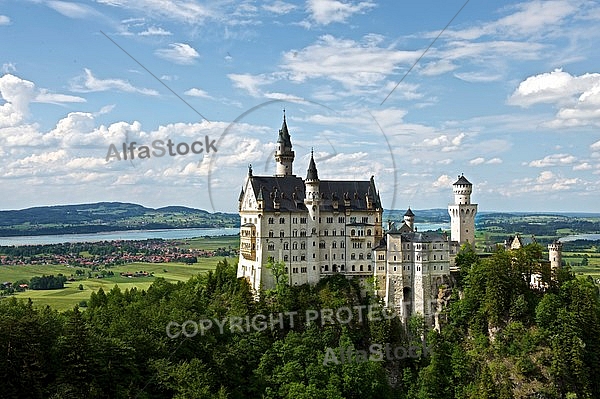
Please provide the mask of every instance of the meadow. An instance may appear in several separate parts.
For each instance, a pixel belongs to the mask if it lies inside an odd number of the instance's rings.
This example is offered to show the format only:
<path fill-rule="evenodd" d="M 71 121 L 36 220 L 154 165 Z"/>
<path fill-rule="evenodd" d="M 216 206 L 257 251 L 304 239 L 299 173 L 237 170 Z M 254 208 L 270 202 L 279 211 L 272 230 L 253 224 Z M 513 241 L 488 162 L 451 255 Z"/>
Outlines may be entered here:
<path fill-rule="evenodd" d="M 88 300 L 92 292 L 96 292 L 101 288 L 105 291 L 109 291 L 116 285 L 122 290 L 134 288 L 146 290 L 156 278 L 163 278 L 170 282 L 186 281 L 192 276 L 215 269 L 217 262 L 225 258 L 229 263 L 237 264 L 237 257 L 216 257 L 198 258 L 198 263 L 190 264 L 176 262 L 166 263 L 132 263 L 111 267 L 103 270 L 114 272 L 114 276 L 108 276 L 100 278 L 95 277 L 100 271 L 94 271 L 91 278 L 87 278 L 88 269 L 66 265 L 0 265 L 0 282 L 15 282 L 21 280 L 29 280 L 35 276 L 63 274 L 68 277 L 74 276 L 77 281 L 66 281 L 64 289 L 52 290 L 28 290 L 13 294 L 19 299 L 31 299 L 34 304 L 39 307 L 49 306 L 60 311 L 71 309 L 76 305 Z M 177 246 L 181 248 L 191 248 L 213 250 L 220 248 L 239 248 L 239 238 L 234 235 L 224 237 L 204 237 L 177 241 Z M 120 277 L 121 272 L 138 272 L 144 271 L 154 275 L 147 277 Z M 79 278 L 74 274 L 77 269 L 85 271 L 85 276 Z M 78 287 L 82 284 L 82 290 Z"/>

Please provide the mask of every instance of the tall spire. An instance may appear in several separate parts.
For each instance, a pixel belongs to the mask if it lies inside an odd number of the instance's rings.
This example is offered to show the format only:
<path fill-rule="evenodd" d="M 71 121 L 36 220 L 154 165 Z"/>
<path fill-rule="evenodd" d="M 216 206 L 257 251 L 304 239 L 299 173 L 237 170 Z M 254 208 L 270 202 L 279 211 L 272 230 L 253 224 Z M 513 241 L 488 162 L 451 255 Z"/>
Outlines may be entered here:
<path fill-rule="evenodd" d="M 291 150 L 292 146 L 291 139 L 288 129 L 286 120 L 285 109 L 283 111 L 283 120 L 282 127 L 279 131 L 278 143 L 283 143 L 285 148 L 286 147 Z"/>
<path fill-rule="evenodd" d="M 313 149 L 311 149 L 311 156 L 306 180 L 309 181 L 314 181 L 319 180 L 318 178 L 318 174 L 313 154 Z"/>
<path fill-rule="evenodd" d="M 280 176 L 293 175 L 293 162 L 295 155 L 292 149 L 291 137 L 288 130 L 285 112 L 284 108 L 283 115 L 283 123 L 278 135 L 277 146 L 275 153 L 276 169 L 276 176 Z"/>

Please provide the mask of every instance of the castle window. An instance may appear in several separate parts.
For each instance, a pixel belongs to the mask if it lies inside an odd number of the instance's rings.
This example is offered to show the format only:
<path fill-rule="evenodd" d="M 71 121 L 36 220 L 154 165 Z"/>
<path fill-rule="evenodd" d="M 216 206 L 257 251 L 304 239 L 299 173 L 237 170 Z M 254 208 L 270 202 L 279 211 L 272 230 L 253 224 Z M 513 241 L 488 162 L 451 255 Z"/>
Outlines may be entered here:
<path fill-rule="evenodd" d="M 274 233 L 271 229 L 268 234 L 269 237 L 274 237 Z"/>
<path fill-rule="evenodd" d="M 397 267 L 395 265 L 393 268 L 394 273 L 395 272 L 397 271 Z"/>
<path fill-rule="evenodd" d="M 355 236 L 356 235 L 356 231 L 357 230 L 353 229 L 351 231 L 351 236 Z"/>
<path fill-rule="evenodd" d="M 306 230 L 302 229 L 300 232 L 300 237 L 306 237 Z"/>
<path fill-rule="evenodd" d="M 300 244 L 300 248 L 302 249 L 306 249 L 306 244 L 305 242 L 301 242 Z"/>
<path fill-rule="evenodd" d="M 440 260 L 443 260 L 443 255 L 440 255 Z"/>
<path fill-rule="evenodd" d="M 334 228 L 332 231 L 332 235 L 335 236 L 336 236 L 336 231 Z"/>
<path fill-rule="evenodd" d="M 296 217 L 293 218 L 293 223 L 296 224 L 298 223 L 298 218 Z"/>
<path fill-rule="evenodd" d="M 289 259 L 288 255 L 284 255 L 284 261 L 286 261 L 286 263 Z"/>
<path fill-rule="evenodd" d="M 371 271 L 371 265 L 370 264 L 366 267 L 368 267 L 368 271 Z"/>
<path fill-rule="evenodd" d="M 343 223 L 346 221 L 344 220 L 345 218 L 341 216 L 339 217 L 338 218 L 338 223 Z"/>
<path fill-rule="evenodd" d="M 326 228 L 324 231 L 324 236 L 328 236 L 328 231 Z"/>
<path fill-rule="evenodd" d="M 434 270 L 437 270 L 437 266 L 435 264 L 433 267 Z"/>
<path fill-rule="evenodd" d="M 420 271 L 421 270 L 420 266 L 417 266 L 417 271 Z"/>
<path fill-rule="evenodd" d="M 279 219 L 279 224 L 285 224 L 285 217 L 284 219 L 283 217 Z"/>
<path fill-rule="evenodd" d="M 288 273 L 289 270 L 288 267 L 285 267 L 285 273 Z"/>
<path fill-rule="evenodd" d="M 332 243 L 332 248 L 336 248 L 337 246 L 337 244 L 334 240 Z"/>
<path fill-rule="evenodd" d="M 298 258 L 297 256 L 292 256 L 293 261 L 295 262 L 299 259 Z"/>
<path fill-rule="evenodd" d="M 307 222 L 307 218 L 305 217 L 301 217 L 300 219 L 300 223 L 302 224 L 306 224 Z"/>
<path fill-rule="evenodd" d="M 274 251 L 274 243 L 269 243 L 268 246 L 268 250 L 270 251 Z"/>
<path fill-rule="evenodd" d="M 443 270 L 443 265 L 441 265 L 440 268 L 440 270 Z"/>
<path fill-rule="evenodd" d="M 303 253 L 300 257 L 301 261 L 305 261 L 306 259 L 306 255 L 304 254 Z"/>
<path fill-rule="evenodd" d="M 298 231 L 297 230 L 293 230 L 293 237 L 297 237 L 298 235 Z"/>
<path fill-rule="evenodd" d="M 362 217 L 362 223 L 368 223 L 368 217 Z"/>
<path fill-rule="evenodd" d="M 319 223 L 323 222 L 321 221 L 321 217 L 319 217 Z"/>
<path fill-rule="evenodd" d="M 324 271 L 328 271 L 328 265 L 324 265 Z"/>
<path fill-rule="evenodd" d="M 343 229 L 340 229 L 340 235 L 342 236 L 346 235 L 345 234 Z"/>
<path fill-rule="evenodd" d="M 268 220 L 268 224 L 273 224 L 274 222 L 274 218 L 270 217 Z"/>
<path fill-rule="evenodd" d="M 292 249 L 297 250 L 298 248 L 298 244 L 295 240 L 292 244 Z"/>
<path fill-rule="evenodd" d="M 352 271 L 355 271 L 355 265 L 352 265 Z"/>
<path fill-rule="evenodd" d="M 434 260 L 436 260 L 436 255 L 433 255 Z"/>
<path fill-rule="evenodd" d="M 284 231 L 282 230 L 280 230 L 280 235 L 278 236 L 282 237 L 286 236 L 284 235 Z"/>
<path fill-rule="evenodd" d="M 316 254 L 313 253 L 313 259 L 317 258 L 316 257 Z"/>
<path fill-rule="evenodd" d="M 367 229 L 367 236 L 370 236 L 371 234 L 371 229 Z"/>
<path fill-rule="evenodd" d="M 342 264 L 340 267 L 340 270 L 343 271 L 344 271 L 344 267 L 346 267 Z"/>
<path fill-rule="evenodd" d="M 367 242 L 367 248 L 371 248 L 372 247 L 372 243 L 371 242 Z"/>
<path fill-rule="evenodd" d="M 355 260 L 356 258 L 355 253 L 352 253 L 351 256 L 351 260 Z"/>
<path fill-rule="evenodd" d="M 307 273 L 307 268 L 305 267 L 301 267 L 301 273 Z"/>
<path fill-rule="evenodd" d="M 371 259 L 371 253 L 367 253 L 366 257 L 367 259 Z"/>
<path fill-rule="evenodd" d="M 363 271 L 363 266 L 361 263 L 360 267 L 360 271 Z"/>
<path fill-rule="evenodd" d="M 379 254 L 378 256 L 378 260 L 385 260 L 385 258 L 383 254 Z"/>
<path fill-rule="evenodd" d="M 331 259 L 335 260 L 336 258 L 336 254 L 335 253 L 331 255 L 334 257 Z"/>
<path fill-rule="evenodd" d="M 327 222 L 328 224 L 332 224 L 334 222 L 333 219 L 335 218 L 331 217 L 327 217 Z"/>
<path fill-rule="evenodd" d="M 359 259 L 362 260 L 364 259 L 364 254 L 363 253 L 359 253 Z"/>
<path fill-rule="evenodd" d="M 327 260 L 328 260 L 328 255 L 326 254 L 324 254 L 324 259 Z"/>
<path fill-rule="evenodd" d="M 298 269 L 299 268 L 296 267 L 292 268 L 293 273 L 298 273 Z"/>
<path fill-rule="evenodd" d="M 346 242 L 342 241 L 340 243 L 340 248 L 345 248 L 345 243 Z"/>
<path fill-rule="evenodd" d="M 313 243 L 313 247 L 316 246 L 316 242 L 314 240 Z"/>
<path fill-rule="evenodd" d="M 285 242 L 283 246 L 284 248 L 284 250 L 289 250 L 289 243 L 287 242 Z"/>

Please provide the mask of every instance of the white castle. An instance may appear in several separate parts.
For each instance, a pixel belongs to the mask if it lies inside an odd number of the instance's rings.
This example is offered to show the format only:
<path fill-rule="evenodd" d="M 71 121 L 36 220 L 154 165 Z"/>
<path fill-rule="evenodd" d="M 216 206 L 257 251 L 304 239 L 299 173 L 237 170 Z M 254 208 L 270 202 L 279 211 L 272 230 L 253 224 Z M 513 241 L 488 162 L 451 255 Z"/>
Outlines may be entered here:
<path fill-rule="evenodd" d="M 438 232 L 418 232 L 414 225 L 414 215 L 409 207 L 400 226 L 390 224 L 385 232 L 383 228 L 383 207 L 373 178 L 360 181 L 319 179 L 312 152 L 305 180 L 293 173 L 294 152 L 284 113 L 275 154 L 276 176 L 254 176 L 250 165 L 239 199 L 240 229 L 240 252 L 237 275 L 247 279 L 256 294 L 261 289 L 274 289 L 275 282 L 270 269 L 266 266 L 270 260 L 284 263 L 288 284 L 316 284 L 323 277 L 338 273 L 350 278 L 356 277 L 364 284 L 375 282 L 375 293 L 382 298 L 387 307 L 392 308 L 404 318 L 420 312 L 431 324 L 440 288 L 451 284 L 451 271 L 455 271 L 454 260 L 461 245 L 468 242 L 474 244 L 477 204 L 471 203 L 472 185 L 462 174 L 453 185 L 454 202 L 448 206 L 451 222 L 451 236 Z"/>

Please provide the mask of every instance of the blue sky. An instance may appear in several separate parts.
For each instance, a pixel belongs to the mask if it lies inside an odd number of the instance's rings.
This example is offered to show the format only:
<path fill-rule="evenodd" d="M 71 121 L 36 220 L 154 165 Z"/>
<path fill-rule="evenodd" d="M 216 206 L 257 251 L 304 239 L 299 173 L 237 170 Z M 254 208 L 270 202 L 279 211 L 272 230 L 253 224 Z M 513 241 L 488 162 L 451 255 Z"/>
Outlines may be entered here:
<path fill-rule="evenodd" d="M 312 0 L 301 2 L 282 1 L 102 0 L 82 2 L 36 0 L 0 1 L 0 171 L 3 192 L 0 209 L 19 209 L 32 206 L 109 201 L 133 202 L 152 207 L 183 205 L 214 211 L 237 212 L 237 198 L 250 163 L 255 174 L 274 174 L 273 151 L 284 107 L 296 155 L 293 171 L 304 178 L 312 147 L 321 179 L 369 179 L 373 174 L 385 208 L 444 208 L 451 200 L 451 185 L 462 172 L 474 185 L 473 199 L 482 211 L 600 211 L 600 51 L 600 5 L 594 1 L 468 1 L 460 0 L 399 2 Z M 214 140 L 217 152 L 119 160 L 108 156 L 110 147 L 135 142 L 138 147 L 160 140 L 184 145 L 207 139 Z"/>

